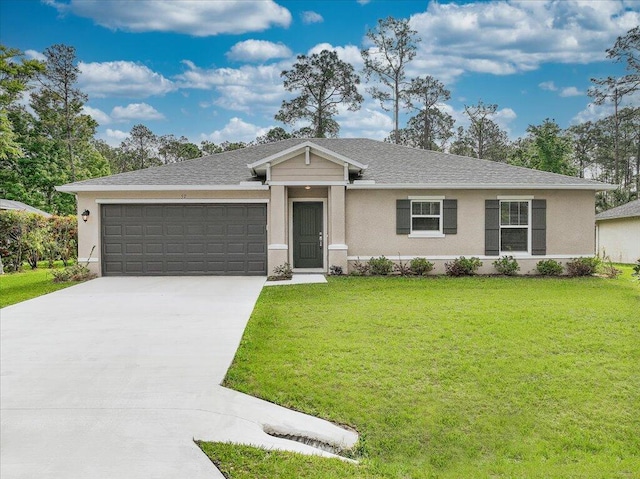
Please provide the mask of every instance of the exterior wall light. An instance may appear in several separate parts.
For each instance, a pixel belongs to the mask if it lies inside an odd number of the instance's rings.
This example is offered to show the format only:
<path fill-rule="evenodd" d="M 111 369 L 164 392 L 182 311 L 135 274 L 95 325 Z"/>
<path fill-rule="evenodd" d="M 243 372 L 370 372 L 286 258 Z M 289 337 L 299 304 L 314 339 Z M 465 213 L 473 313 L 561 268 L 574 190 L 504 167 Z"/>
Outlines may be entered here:
<path fill-rule="evenodd" d="M 81 216 L 83 221 L 86 223 L 90 215 L 90 211 L 87 209 L 86 209 L 82 212 Z"/>
<path fill-rule="evenodd" d="M 311 188 L 311 186 L 305 186 L 304 190 L 305 189 L 306 190 L 310 190 Z"/>

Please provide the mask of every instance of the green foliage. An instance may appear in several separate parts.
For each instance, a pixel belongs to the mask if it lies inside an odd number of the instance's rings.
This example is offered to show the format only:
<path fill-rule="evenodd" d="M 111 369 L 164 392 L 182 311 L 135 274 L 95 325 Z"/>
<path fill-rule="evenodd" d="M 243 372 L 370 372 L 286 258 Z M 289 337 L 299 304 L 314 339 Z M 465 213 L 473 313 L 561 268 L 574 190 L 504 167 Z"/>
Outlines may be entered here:
<path fill-rule="evenodd" d="M 283 101 L 280 109 L 274 118 L 286 124 L 293 124 L 301 120 L 310 121 L 314 132 L 313 136 L 318 138 L 338 136 L 339 124 L 333 119 L 338 113 L 338 106 L 346 107 L 350 111 L 357 111 L 364 99 L 357 89 L 360 80 L 352 65 L 339 59 L 335 51 L 323 50 L 310 56 L 299 55 L 291 70 L 283 71 L 281 75 L 284 79 L 284 87 L 287 91 L 296 93 L 300 95 L 289 101 Z"/>
<path fill-rule="evenodd" d="M 412 272 L 417 275 L 420 276 L 424 275 L 432 271 L 434 267 L 434 263 L 430 262 L 425 258 L 418 257 L 414 258 L 410 261 L 410 267 Z"/>
<path fill-rule="evenodd" d="M 288 280 L 292 279 L 293 273 L 292 268 L 288 262 L 281 265 L 276 266 L 273 270 L 273 274 L 268 277 L 268 281 L 273 281 Z"/>
<path fill-rule="evenodd" d="M 445 263 L 445 271 L 448 276 L 470 276 L 475 275 L 477 271 L 483 264 L 481 260 L 476 257 L 466 258 L 462 256 L 450 262 Z"/>
<path fill-rule="evenodd" d="M 394 111 L 394 143 L 400 143 L 399 111 L 402 103 L 407 100 L 410 87 L 406 77 L 407 66 L 416 55 L 417 43 L 421 40 L 417 35 L 417 31 L 412 29 L 408 19 L 397 19 L 390 16 L 384 19 L 379 19 L 376 26 L 370 29 L 366 34 L 371 48 L 361 50 L 361 54 L 364 64 L 364 75 L 367 81 L 374 77 L 374 83 L 381 86 L 373 86 L 366 88 L 372 97 L 380 102 L 382 109 Z M 389 102 L 393 107 L 388 108 Z"/>
<path fill-rule="evenodd" d="M 640 259 L 638 259 L 633 267 L 633 271 L 634 271 L 632 275 L 633 276 L 640 281 Z"/>
<path fill-rule="evenodd" d="M 371 258 L 368 262 L 369 270 L 372 275 L 389 275 L 393 270 L 394 265 L 393 261 L 389 259 L 384 256 L 381 256 L 377 258 Z"/>
<path fill-rule="evenodd" d="M 377 479 L 406 478 L 627 478 L 640 468 L 638 449 L 638 372 L 640 335 L 637 310 L 640 289 L 628 279 L 631 268 L 624 267 L 624 280 L 614 282 L 598 278 L 559 278 L 548 281 L 524 277 L 430 277 L 420 281 L 409 278 L 369 277 L 329 277 L 327 285 L 304 285 L 263 289 L 223 385 L 283 406 L 354 428 L 365 440 L 359 465 L 228 444 L 201 445 L 209 457 L 234 479 L 265 478 L 346 478 Z"/>
<path fill-rule="evenodd" d="M 540 275 L 547 276 L 557 276 L 563 273 L 564 267 L 558 261 L 551 259 L 539 261 L 536 266 L 536 270 Z"/>
<path fill-rule="evenodd" d="M 601 263 L 600 259 L 597 257 L 583 257 L 579 258 L 573 258 L 565 264 L 567 275 L 571 277 L 582 276 L 590 276 L 596 273 Z"/>
<path fill-rule="evenodd" d="M 492 263 L 499 274 L 511 276 L 516 274 L 521 269 L 516 259 L 512 256 L 504 256 L 497 260 Z"/>
<path fill-rule="evenodd" d="M 531 141 L 529 151 L 530 161 L 528 166 L 535 169 L 568 175 L 575 175 L 575 170 L 571 164 L 571 156 L 572 150 L 569 137 L 564 133 L 556 122 L 547 118 L 542 124 L 537 126 L 531 125 L 527 128 Z"/>
<path fill-rule="evenodd" d="M 66 266 L 77 254 L 77 221 L 75 217 L 62 217 L 54 216 L 46 218 L 38 214 L 7 210 L 0 212 L 0 255 L 7 271 L 20 271 L 25 260 L 34 269 L 38 267 L 38 262 L 42 259 L 48 260 L 50 265 L 56 260 L 61 259 Z"/>
<path fill-rule="evenodd" d="M 60 269 L 56 269 L 51 271 L 54 283 L 75 282 L 87 281 L 96 277 L 96 275 L 90 271 L 87 266 L 76 263 L 76 264 Z"/>

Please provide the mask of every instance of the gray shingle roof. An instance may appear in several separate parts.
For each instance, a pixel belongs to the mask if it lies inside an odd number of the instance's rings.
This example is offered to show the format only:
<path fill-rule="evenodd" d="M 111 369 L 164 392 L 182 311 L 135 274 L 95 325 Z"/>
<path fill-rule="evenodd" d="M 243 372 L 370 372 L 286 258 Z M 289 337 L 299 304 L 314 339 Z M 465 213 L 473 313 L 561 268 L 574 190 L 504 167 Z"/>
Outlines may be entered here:
<path fill-rule="evenodd" d="M 0 210 L 9 210 L 24 211 L 30 213 L 35 213 L 41 215 L 45 217 L 51 217 L 51 214 L 39 209 L 19 201 L 3 199 L 0 199 Z"/>
<path fill-rule="evenodd" d="M 596 215 L 596 221 L 622 218 L 633 217 L 640 217 L 640 199 L 638 199 L 603 212 Z"/>
<path fill-rule="evenodd" d="M 128 187 L 139 186 L 176 186 L 180 185 L 197 186 L 238 185 L 242 182 L 255 181 L 259 185 L 259 180 L 252 178 L 248 165 L 308 141 L 368 166 L 359 180 L 374 180 L 376 185 L 416 185 L 440 187 L 474 185 L 492 187 L 538 186 L 573 187 L 598 190 L 605 186 L 598 182 L 489 161 L 437 152 L 406 147 L 369 139 L 291 139 L 263 145 L 259 145 L 173 164 L 77 182 L 63 187 L 64 192 L 91 187 L 120 186 Z"/>

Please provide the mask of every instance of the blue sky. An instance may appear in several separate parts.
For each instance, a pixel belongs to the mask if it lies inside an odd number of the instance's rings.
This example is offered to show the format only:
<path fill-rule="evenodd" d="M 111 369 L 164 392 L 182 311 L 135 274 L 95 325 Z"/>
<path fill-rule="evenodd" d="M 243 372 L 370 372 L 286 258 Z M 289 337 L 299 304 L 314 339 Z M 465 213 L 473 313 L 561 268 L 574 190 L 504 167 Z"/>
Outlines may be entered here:
<path fill-rule="evenodd" d="M 464 125 L 463 106 L 481 101 L 498 104 L 497 122 L 514 138 L 524 134 L 528 125 L 541 123 L 548 116 L 563 126 L 608 114 L 607 108 L 590 105 L 586 94 L 590 78 L 621 74 L 624 69 L 605 58 L 605 51 L 619 36 L 640 23 L 640 0 L 520 0 L 480 1 L 326 0 L 322 1 L 180 0 L 2 0 L 0 7 L 0 42 L 37 58 L 46 47 L 59 42 L 76 47 L 81 72 L 80 87 L 90 96 L 85 110 L 99 122 L 99 137 L 116 146 L 136 123 L 143 123 L 158 134 L 184 135 L 192 141 L 250 141 L 274 126 L 285 126 L 272 119 L 283 100 L 292 96 L 283 89 L 280 72 L 291 67 L 296 55 L 335 49 L 341 58 L 361 71 L 360 49 L 367 48 L 365 33 L 383 17 L 408 18 L 420 37 L 418 53 L 408 72 L 411 76 L 434 75 L 451 90 L 451 100 L 440 106 Z M 391 113 L 385 111 L 363 90 L 365 101 L 359 112 L 340 111 L 341 136 L 383 139 L 392 129 Z"/>

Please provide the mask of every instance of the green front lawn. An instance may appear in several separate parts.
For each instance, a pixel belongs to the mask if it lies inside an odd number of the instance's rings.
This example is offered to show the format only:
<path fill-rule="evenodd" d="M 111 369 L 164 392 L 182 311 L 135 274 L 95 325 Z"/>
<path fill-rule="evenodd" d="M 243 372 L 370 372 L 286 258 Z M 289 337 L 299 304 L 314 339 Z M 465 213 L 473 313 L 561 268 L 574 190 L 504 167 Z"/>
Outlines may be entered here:
<path fill-rule="evenodd" d="M 77 284 L 77 282 L 57 283 L 53 283 L 53 278 L 50 269 L 42 267 L 33 270 L 26 266 L 23 272 L 11 273 L 6 273 L 0 276 L 0 308 L 21 302 L 30 299 Z"/>
<path fill-rule="evenodd" d="M 340 461 L 217 443 L 201 443 L 204 451 L 229 478 L 423 478 L 431 477 L 454 478 L 633 478 L 640 474 L 640 285 L 632 280 L 628 266 L 623 277 L 613 280 L 596 278 L 556 279 L 489 277 L 463 278 L 330 278 L 329 284 L 264 288 L 226 380 L 226 386 L 357 429 L 362 436 L 360 466 Z"/>

